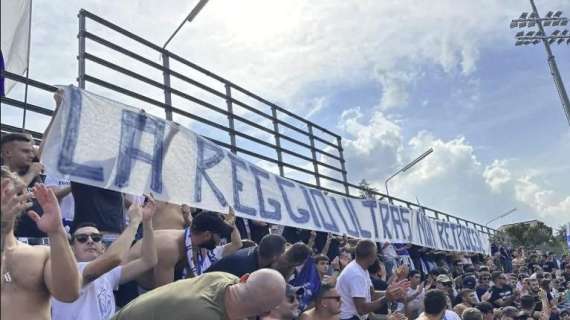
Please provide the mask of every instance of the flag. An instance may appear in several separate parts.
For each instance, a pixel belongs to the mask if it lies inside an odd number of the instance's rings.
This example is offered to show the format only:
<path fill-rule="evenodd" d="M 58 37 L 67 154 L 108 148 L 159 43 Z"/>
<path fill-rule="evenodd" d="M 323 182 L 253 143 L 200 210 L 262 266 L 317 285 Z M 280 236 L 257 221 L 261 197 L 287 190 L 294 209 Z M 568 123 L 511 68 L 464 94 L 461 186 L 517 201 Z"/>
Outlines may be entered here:
<path fill-rule="evenodd" d="M 1 0 L 1 42 L 1 64 L 3 67 L 1 75 L 2 89 L 2 96 L 9 92 L 15 83 L 11 80 L 4 85 L 4 71 L 6 71 L 20 75 L 24 74 L 28 68 L 29 50 L 31 12 L 31 0 Z"/>
<path fill-rule="evenodd" d="M 299 297 L 299 305 L 301 311 L 305 310 L 312 300 L 313 298 L 318 292 L 320 288 L 320 277 L 313 258 L 309 257 L 301 269 L 296 275 L 289 283 L 296 287 L 304 287 L 304 292 L 302 296 L 303 297 Z"/>

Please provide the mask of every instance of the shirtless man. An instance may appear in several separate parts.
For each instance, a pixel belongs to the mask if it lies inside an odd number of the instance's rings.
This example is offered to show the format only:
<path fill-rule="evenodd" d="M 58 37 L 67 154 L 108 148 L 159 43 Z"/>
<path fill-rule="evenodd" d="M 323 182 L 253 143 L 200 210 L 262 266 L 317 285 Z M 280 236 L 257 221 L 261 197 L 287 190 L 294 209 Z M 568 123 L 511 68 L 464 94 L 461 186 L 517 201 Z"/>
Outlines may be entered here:
<path fill-rule="evenodd" d="M 190 207 L 185 205 L 181 206 L 180 205 L 172 204 L 167 202 L 157 201 L 156 213 L 153 217 L 152 223 L 155 230 L 172 229 L 183 230 L 186 224 L 184 216 L 186 214 L 190 214 Z"/>
<path fill-rule="evenodd" d="M 153 270 L 147 272 L 137 279 L 140 287 L 144 290 L 149 290 L 173 282 L 175 278 L 175 270 L 180 266 L 185 266 L 186 271 L 183 277 L 190 277 L 199 275 L 206 271 L 210 266 L 223 257 L 233 254 L 242 247 L 240 234 L 235 224 L 235 215 L 232 208 L 226 218 L 225 222 L 214 213 L 200 213 L 192 220 L 192 226 L 181 230 L 157 230 L 154 235 L 158 258 L 158 263 Z M 129 253 L 128 260 L 131 261 L 141 256 L 141 243 L 136 243 Z M 227 233 L 231 233 L 231 242 L 223 246 L 219 246 L 220 238 Z"/>
<path fill-rule="evenodd" d="M 75 260 L 66 236 L 57 199 L 53 192 L 42 184 L 35 185 L 33 193 L 44 211 L 41 217 L 31 210 L 28 214 L 41 230 L 47 234 L 50 242 L 50 246 L 32 246 L 19 242 L 14 235 L 14 224 L 20 209 L 26 209 L 28 205 L 23 203 L 30 199 L 23 183 L 13 174 L 3 167 L 1 191 L 2 195 L 2 240 L 2 247 L 1 282 L 1 308 L 0 316 L 3 320 L 20 319 L 50 319 L 50 297 L 52 296 L 62 301 L 71 302 L 79 298 L 80 286 L 80 275 L 76 266 Z M 7 207 L 16 203 L 16 209 Z M 19 197 L 15 202 L 13 197 Z"/>

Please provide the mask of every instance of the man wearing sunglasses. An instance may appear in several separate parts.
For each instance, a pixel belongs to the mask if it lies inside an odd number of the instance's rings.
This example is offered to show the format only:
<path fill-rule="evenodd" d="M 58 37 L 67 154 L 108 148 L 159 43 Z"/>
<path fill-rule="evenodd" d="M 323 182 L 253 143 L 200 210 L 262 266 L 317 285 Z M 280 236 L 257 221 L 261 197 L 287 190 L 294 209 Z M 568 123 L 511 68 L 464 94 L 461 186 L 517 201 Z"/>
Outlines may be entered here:
<path fill-rule="evenodd" d="M 505 274 L 497 271 L 492 274 L 493 276 L 494 286 L 490 289 L 491 295 L 489 302 L 493 304 L 497 308 L 503 307 L 507 306 L 512 305 L 515 298 L 515 293 L 512 287 L 507 284 L 507 279 Z"/>
<path fill-rule="evenodd" d="M 340 314 L 341 298 L 333 285 L 325 283 L 322 283 L 319 290 L 315 300 L 315 307 L 307 311 L 302 314 L 299 320 L 336 320 L 340 319 Z"/>
<path fill-rule="evenodd" d="M 156 265 L 157 257 L 154 241 L 154 233 L 152 225 L 152 218 L 156 209 L 155 201 L 151 199 L 142 207 L 135 202 L 130 206 L 128 213 L 130 224 L 107 250 L 102 242 L 102 235 L 95 225 L 86 223 L 79 225 L 73 233 L 71 242 L 73 251 L 78 262 L 77 264 L 82 276 L 82 286 L 80 298 L 72 303 L 66 303 L 54 299 L 52 309 L 52 319 L 57 320 L 75 319 L 94 320 L 109 319 L 115 312 L 115 300 L 113 292 L 121 284 L 131 281 Z M 143 237 L 142 241 L 143 255 L 139 258 L 122 265 L 122 258 L 126 255 L 135 236 L 141 220 L 143 225 Z"/>
<path fill-rule="evenodd" d="M 300 313 L 299 306 L 299 297 L 303 295 L 304 291 L 304 287 L 295 287 L 289 284 L 287 284 L 285 292 L 285 298 L 275 307 L 270 311 L 268 315 L 259 318 L 262 320 L 290 320 L 297 319 Z"/>

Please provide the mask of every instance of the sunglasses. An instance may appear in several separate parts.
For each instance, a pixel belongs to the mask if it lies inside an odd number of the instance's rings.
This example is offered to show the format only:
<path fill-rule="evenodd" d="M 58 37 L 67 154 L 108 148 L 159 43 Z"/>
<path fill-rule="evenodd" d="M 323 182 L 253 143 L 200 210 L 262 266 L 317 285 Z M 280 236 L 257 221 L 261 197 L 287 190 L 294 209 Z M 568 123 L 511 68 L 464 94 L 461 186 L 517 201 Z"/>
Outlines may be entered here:
<path fill-rule="evenodd" d="M 329 297 L 324 297 L 321 299 L 333 299 L 337 301 L 338 302 L 342 301 L 341 300 L 341 297 L 339 296 L 327 296 Z"/>
<path fill-rule="evenodd" d="M 480 278 L 481 281 L 489 281 L 490 279 L 491 278 L 483 277 L 485 278 Z"/>
<path fill-rule="evenodd" d="M 291 295 L 293 296 L 287 296 L 287 299 L 289 303 L 293 303 L 297 300 L 297 296 L 295 295 Z"/>
<path fill-rule="evenodd" d="M 97 233 L 92 233 L 94 234 L 80 234 L 74 235 L 74 240 L 78 241 L 80 243 L 86 243 L 88 240 L 88 238 L 91 238 L 93 242 L 97 242 L 96 243 L 101 241 L 103 236 L 102 235 Z"/>

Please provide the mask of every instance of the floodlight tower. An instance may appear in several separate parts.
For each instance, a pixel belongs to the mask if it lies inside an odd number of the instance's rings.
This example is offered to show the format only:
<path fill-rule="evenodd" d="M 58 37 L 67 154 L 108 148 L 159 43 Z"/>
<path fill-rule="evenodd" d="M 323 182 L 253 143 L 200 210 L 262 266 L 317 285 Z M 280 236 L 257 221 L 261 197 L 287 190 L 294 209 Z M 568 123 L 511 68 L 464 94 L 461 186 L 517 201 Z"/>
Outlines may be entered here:
<path fill-rule="evenodd" d="M 555 43 L 559 45 L 565 43 L 570 45 L 570 32 L 566 29 L 562 30 L 555 30 L 547 37 L 544 27 L 566 26 L 568 23 L 568 18 L 562 16 L 562 11 L 553 12 L 549 11 L 544 18 L 541 18 L 534 3 L 534 0 L 530 0 L 532 11 L 529 16 L 528 12 L 523 12 L 519 18 L 511 21 L 510 27 L 514 28 L 518 27 L 521 28 L 538 26 L 538 31 L 528 31 L 525 35 L 525 31 L 518 32 L 515 37 L 516 39 L 515 46 L 527 45 L 531 44 L 535 45 L 542 41 L 545 47 L 547 54 L 547 59 L 549 67 L 555 83 L 556 88 L 560 97 L 564 111 L 566 115 L 568 123 L 570 124 L 570 102 L 557 66 L 554 55 L 552 53 L 550 45 Z"/>

